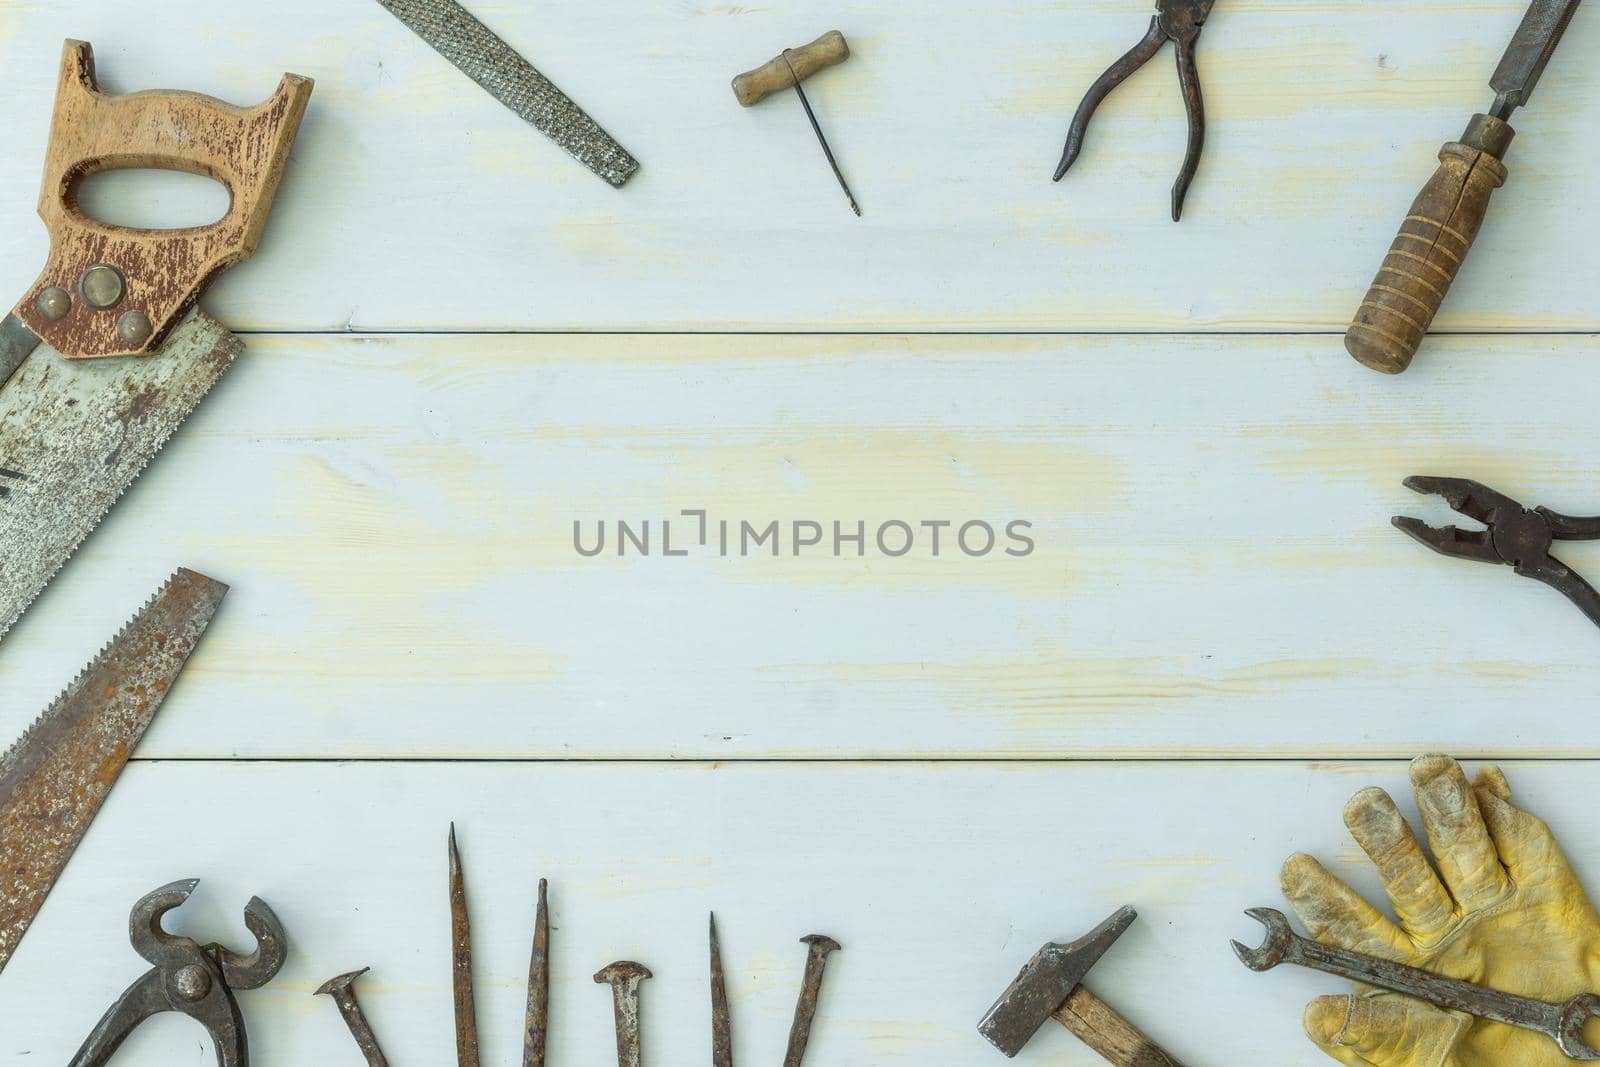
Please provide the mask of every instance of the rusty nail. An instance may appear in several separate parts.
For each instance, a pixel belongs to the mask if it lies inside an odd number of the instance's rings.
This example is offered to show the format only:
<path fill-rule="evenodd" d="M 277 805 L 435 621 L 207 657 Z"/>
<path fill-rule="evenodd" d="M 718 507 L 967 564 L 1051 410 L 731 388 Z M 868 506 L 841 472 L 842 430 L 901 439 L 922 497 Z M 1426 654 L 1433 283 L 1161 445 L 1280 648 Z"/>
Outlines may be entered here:
<path fill-rule="evenodd" d="M 789 1037 L 788 1048 L 783 1062 L 785 1067 L 800 1067 L 808 1044 L 811 1027 L 816 1012 L 827 956 L 842 947 L 835 941 L 823 935 L 809 935 L 800 940 L 809 947 L 802 985 Z"/>
<path fill-rule="evenodd" d="M 57 321 L 65 317 L 71 310 L 71 295 L 67 290 L 59 286 L 50 286 L 41 291 L 36 300 L 36 306 L 40 314 L 49 321 Z"/>
<path fill-rule="evenodd" d="M 709 921 L 710 987 L 712 1006 L 712 1067 L 732 1067 L 731 1025 L 719 939 L 714 912 Z"/>
<path fill-rule="evenodd" d="M 121 315 L 118 319 L 116 328 L 119 339 L 128 345 L 138 345 L 144 343 L 151 335 L 153 328 L 150 318 L 143 310 L 130 310 Z"/>
<path fill-rule="evenodd" d="M 606 966 L 593 977 L 596 984 L 607 984 L 611 986 L 613 997 L 618 1063 L 619 1067 L 641 1067 L 640 1028 L 640 1005 L 639 988 L 643 980 L 653 977 L 651 972 L 641 964 L 630 961 L 619 961 Z"/>
<path fill-rule="evenodd" d="M 547 880 L 539 879 L 536 920 L 529 970 L 523 1063 L 524 1067 L 544 1067 L 548 1022 L 549 986 L 549 933 L 547 903 Z"/>
<path fill-rule="evenodd" d="M 354 988 L 355 981 L 369 971 L 368 967 L 334 977 L 324 984 L 313 994 L 331 996 L 339 1012 L 370 1067 L 388 1067 L 388 1062 L 358 1002 Z"/>
<path fill-rule="evenodd" d="M 472 974 L 471 932 L 465 892 L 464 880 L 454 826 L 452 822 L 448 840 L 449 878 L 449 896 L 452 924 L 452 979 L 458 1067 L 479 1067 L 477 1024 Z"/>

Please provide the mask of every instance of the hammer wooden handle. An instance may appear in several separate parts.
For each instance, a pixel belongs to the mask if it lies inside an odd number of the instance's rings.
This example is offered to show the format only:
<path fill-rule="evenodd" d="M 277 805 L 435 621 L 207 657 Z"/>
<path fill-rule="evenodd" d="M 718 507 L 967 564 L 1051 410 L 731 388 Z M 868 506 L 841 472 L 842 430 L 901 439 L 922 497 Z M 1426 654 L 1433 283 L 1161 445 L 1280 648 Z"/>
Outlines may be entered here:
<path fill-rule="evenodd" d="M 1184 1066 L 1080 983 L 1053 1014 L 1054 1018 L 1085 1044 L 1117 1067 L 1182 1067 Z"/>
<path fill-rule="evenodd" d="M 752 106 L 774 93 L 791 87 L 824 69 L 844 62 L 850 55 L 849 45 L 840 30 L 827 33 L 806 45 L 788 50 L 760 67 L 736 76 L 732 83 L 734 93 L 742 106 Z"/>
<path fill-rule="evenodd" d="M 1440 167 L 1415 200 L 1345 337 L 1348 352 L 1364 365 L 1384 373 L 1397 374 L 1408 368 L 1469 251 L 1484 219 L 1491 196 L 1506 180 L 1508 170 L 1498 157 L 1510 140 L 1510 127 L 1497 119 L 1478 115 L 1462 142 L 1449 142 L 1439 150 Z"/>

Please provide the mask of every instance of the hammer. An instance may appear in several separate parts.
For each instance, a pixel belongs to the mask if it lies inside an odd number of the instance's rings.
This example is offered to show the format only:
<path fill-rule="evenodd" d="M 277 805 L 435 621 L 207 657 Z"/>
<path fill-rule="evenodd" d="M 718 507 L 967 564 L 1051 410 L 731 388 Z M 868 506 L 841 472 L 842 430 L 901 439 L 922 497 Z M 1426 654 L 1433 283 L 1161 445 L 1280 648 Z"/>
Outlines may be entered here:
<path fill-rule="evenodd" d="M 1121 1067 L 1183 1067 L 1178 1061 L 1081 984 L 1085 975 L 1137 918 L 1136 910 L 1125 906 L 1088 934 L 1068 944 L 1048 943 L 1036 953 L 978 1024 L 980 1033 L 1009 1058 L 1016 1056 L 1048 1018 L 1053 1017 L 1108 1062 Z"/>

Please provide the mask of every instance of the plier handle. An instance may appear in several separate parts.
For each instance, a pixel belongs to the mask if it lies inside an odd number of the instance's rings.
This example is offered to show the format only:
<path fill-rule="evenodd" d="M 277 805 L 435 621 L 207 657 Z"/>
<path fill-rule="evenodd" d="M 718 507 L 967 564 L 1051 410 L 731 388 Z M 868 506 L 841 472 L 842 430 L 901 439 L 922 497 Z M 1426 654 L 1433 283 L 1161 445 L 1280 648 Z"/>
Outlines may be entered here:
<path fill-rule="evenodd" d="M 1600 517 L 1568 516 L 1543 507 L 1530 508 L 1478 482 L 1463 478 L 1415 476 L 1406 479 L 1404 484 L 1416 492 L 1442 497 L 1454 511 L 1485 524 L 1484 530 L 1461 530 L 1453 525 L 1434 527 L 1410 516 L 1394 516 L 1393 524 L 1417 541 L 1442 554 L 1480 562 L 1509 565 L 1517 574 L 1540 581 L 1561 592 L 1595 624 L 1600 626 L 1600 595 L 1588 582 L 1548 552 L 1555 541 L 1600 540 Z"/>
<path fill-rule="evenodd" d="M 1216 0 L 1158 0 L 1157 11 L 1144 38 L 1102 74 L 1085 95 L 1072 121 L 1061 160 L 1054 178 L 1059 182 L 1076 160 L 1081 150 L 1088 125 L 1099 106 L 1109 94 L 1156 55 L 1170 39 L 1176 46 L 1178 75 L 1188 118 L 1189 131 L 1187 153 L 1172 192 L 1172 219 L 1180 220 L 1188 189 L 1198 169 L 1205 138 L 1205 116 L 1196 58 L 1196 41 Z"/>

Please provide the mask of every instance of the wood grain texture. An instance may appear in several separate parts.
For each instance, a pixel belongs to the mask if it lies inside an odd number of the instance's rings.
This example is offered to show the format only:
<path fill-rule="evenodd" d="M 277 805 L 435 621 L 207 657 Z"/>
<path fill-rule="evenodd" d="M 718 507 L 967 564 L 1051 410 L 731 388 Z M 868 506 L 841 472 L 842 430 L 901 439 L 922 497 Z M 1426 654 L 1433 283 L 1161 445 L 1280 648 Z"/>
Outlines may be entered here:
<path fill-rule="evenodd" d="M 96 77 L 93 50 L 87 42 L 68 40 L 63 49 L 38 211 L 50 234 L 51 252 L 38 281 L 25 294 L 13 312 L 59 354 L 73 359 L 147 353 L 160 344 L 219 273 L 253 254 L 257 247 L 313 87 L 309 79 L 286 73 L 272 95 L 254 108 L 241 108 L 189 91 L 154 91 L 122 95 L 105 93 Z M 225 216 L 206 226 L 163 231 L 135 229 L 94 219 L 80 208 L 77 193 L 82 180 L 105 171 L 144 169 L 178 170 L 218 180 L 231 195 Z M 85 298 L 81 281 L 90 268 L 109 266 L 121 278 L 110 302 L 94 306 Z M 35 301 L 49 287 L 72 293 L 70 311 L 54 317 L 45 315 Z M 129 337 L 120 325 L 127 314 L 143 314 L 145 327 Z"/>
<path fill-rule="evenodd" d="M 1095 994 L 1085 985 L 1079 984 L 1053 1014 L 1054 1018 L 1106 1061 L 1119 1067 L 1183 1067 L 1170 1054 L 1134 1025 L 1118 1011 Z"/>
<path fill-rule="evenodd" d="M 1580 715 L 1600 679 L 1600 635 L 1559 595 L 1510 571 L 1431 555 L 1388 525 L 1396 512 L 1444 522 L 1449 512 L 1400 485 L 1409 473 L 1461 474 L 1572 514 L 1594 509 L 1600 438 L 1585 389 L 1548 390 L 1548 381 L 1584 381 L 1597 359 L 1595 338 L 1437 338 L 1429 360 L 1398 380 L 1372 375 L 1346 357 L 1337 338 L 521 337 L 259 338 L 0 649 L 0 737 L 14 732 L 177 562 L 229 581 L 235 592 L 145 750 L 159 756 L 743 757 L 1201 755 L 1405 756 L 1446 742 L 1461 753 L 1600 753 L 1600 725 Z M 969 558 L 945 542 L 891 558 L 878 549 L 791 553 L 791 520 L 878 525 L 891 520 L 1032 521 L 1033 555 Z M 687 557 L 662 556 L 662 520 L 681 551 L 697 528 L 684 509 L 707 509 L 710 519 L 784 524 L 782 555 L 699 546 Z M 652 524 L 652 556 L 617 555 L 616 520 Z M 601 518 L 612 536 L 601 557 L 574 552 L 573 521 L 589 545 Z M 1577 570 L 1600 574 L 1594 545 L 1566 544 L 1560 554 Z"/>
<path fill-rule="evenodd" d="M 1440 165 L 1413 203 L 1346 335 L 1346 348 L 1360 363 L 1384 373 L 1402 373 L 1410 364 L 1466 260 L 1484 220 L 1491 196 L 1506 181 L 1507 169 L 1501 161 L 1479 146 L 1450 141 L 1439 152 Z M 1484 123 L 1498 121 L 1480 115 Z"/>
<path fill-rule="evenodd" d="M 648 165 L 621 193 L 607 188 L 481 91 L 374 3 L 217 4 L 214 0 L 166 0 L 161 20 L 119 0 L 74 0 L 71 17 L 39 18 L 37 5 L 0 4 L 0 58 L 7 73 L 8 144 L 0 179 L 0 261 L 12 264 L 10 295 L 20 295 L 45 257 L 45 239 L 31 219 L 61 37 L 92 34 L 114 90 L 177 85 L 248 103 L 284 69 L 315 76 L 319 85 L 259 256 L 221 278 L 206 306 L 228 325 L 242 329 L 1303 330 L 1343 331 L 1443 141 L 1488 102 L 1487 80 L 1527 5 L 1521 0 L 1421 0 L 1403 5 L 1327 0 L 1217 4 L 1198 48 L 1210 127 L 1206 155 L 1181 227 L 1168 221 L 1168 191 L 1185 146 L 1184 116 L 1170 61 L 1150 65 L 1106 103 L 1084 156 L 1061 185 L 1050 181 L 1072 111 L 1093 79 L 1140 36 L 1151 13 L 1143 0 L 849 3 L 819 27 L 816 5 L 787 0 L 764 4 L 475 0 L 473 12 L 538 65 Z M 1600 100 L 1583 57 L 1600 51 L 1600 19 L 1578 16 L 1519 125 L 1516 191 L 1500 198 L 1437 329 L 1593 330 L 1600 312 L 1585 270 L 1600 242 L 1600 215 L 1570 210 L 1589 183 L 1587 140 L 1600 124 Z M 847 67 L 807 85 L 867 217 L 846 210 L 799 108 L 742 110 L 727 90 L 730 75 L 833 24 L 856 51 Z"/>
<path fill-rule="evenodd" d="M 799 936 L 825 929 L 847 947 L 830 960 L 807 1063 L 991 1067 L 1000 1057 L 976 1032 L 977 1019 L 1041 943 L 1074 936 L 1125 902 L 1138 905 L 1142 917 L 1093 971 L 1094 988 L 1189 1064 L 1323 1065 L 1299 1026 L 1304 1003 L 1344 988 L 1339 980 L 1288 968 L 1262 976 L 1240 966 L 1227 941 L 1260 933 L 1241 909 L 1277 902 L 1277 866 L 1295 850 L 1309 850 L 1368 894 L 1380 891 L 1343 827 L 1339 810 L 1357 788 L 1379 783 L 1409 807 L 1404 764 L 773 765 L 385 765 L 135 764 L 128 771 L 0 982 L 0 1063 L 13 1067 L 64 1062 L 102 1009 L 144 966 L 127 945 L 126 910 L 140 894 L 179 875 L 204 877 L 198 895 L 169 925 L 201 937 L 243 942 L 240 908 L 255 893 L 273 905 L 292 939 L 287 967 L 268 988 L 241 996 L 257 1067 L 361 1062 L 331 1004 L 311 993 L 332 974 L 371 964 L 360 994 L 395 1063 L 451 1062 L 449 919 L 445 905 L 444 826 L 455 819 L 471 880 L 483 1062 L 516 1063 L 538 877 L 549 877 L 552 936 L 550 1063 L 606 1062 L 612 1051 L 611 999 L 590 975 L 613 958 L 639 959 L 657 976 L 645 986 L 645 1062 L 664 1067 L 704 1064 L 710 1042 L 705 913 L 716 909 L 730 997 L 736 1063 L 777 1062 L 784 1046 L 804 958 Z M 1600 879 L 1600 833 L 1591 817 L 1592 764 L 1543 763 L 1505 767 L 1516 795 L 1552 823 L 1579 871 Z M 148 1026 L 117 1056 L 116 1067 L 208 1067 L 215 1062 L 191 1023 L 170 1018 Z M 1103 1067 L 1096 1054 L 1051 1023 L 1015 1061 L 1025 1067 Z M 185 797 L 203 798 L 179 834 L 152 828 L 147 817 Z"/>

